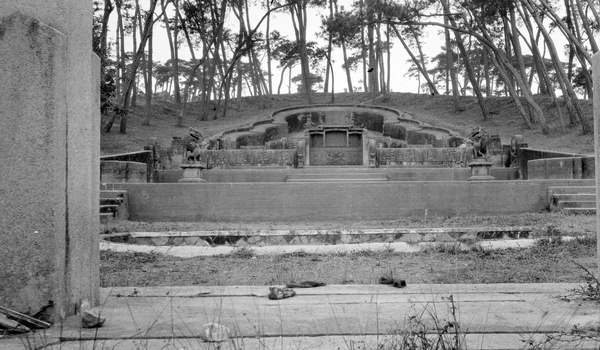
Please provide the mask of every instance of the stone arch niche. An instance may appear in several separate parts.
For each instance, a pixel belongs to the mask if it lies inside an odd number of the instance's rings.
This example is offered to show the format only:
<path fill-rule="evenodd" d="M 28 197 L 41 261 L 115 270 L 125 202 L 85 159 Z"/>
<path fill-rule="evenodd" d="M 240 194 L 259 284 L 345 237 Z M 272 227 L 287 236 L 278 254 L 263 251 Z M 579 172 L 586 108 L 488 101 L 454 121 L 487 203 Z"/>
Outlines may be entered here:
<path fill-rule="evenodd" d="M 363 165 L 364 152 L 365 132 L 364 128 L 358 128 L 351 125 L 319 125 L 319 126 L 308 129 L 309 146 L 308 159 L 309 165 L 317 166 L 338 165 Z"/>

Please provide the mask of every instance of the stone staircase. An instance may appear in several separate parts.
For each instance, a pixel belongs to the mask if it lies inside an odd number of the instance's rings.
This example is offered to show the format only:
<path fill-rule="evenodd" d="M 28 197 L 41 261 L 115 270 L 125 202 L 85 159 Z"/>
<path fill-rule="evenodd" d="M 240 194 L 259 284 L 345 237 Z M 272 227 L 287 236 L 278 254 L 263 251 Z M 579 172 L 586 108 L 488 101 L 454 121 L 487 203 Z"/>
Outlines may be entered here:
<path fill-rule="evenodd" d="M 361 182 L 375 182 L 388 181 L 388 176 L 384 173 L 362 172 L 326 172 L 324 173 L 306 173 L 292 174 L 288 175 L 286 182 Z"/>
<path fill-rule="evenodd" d="M 101 190 L 100 193 L 99 213 L 100 217 L 100 222 L 103 223 L 113 220 L 127 220 L 129 216 L 128 213 L 127 191 L 113 190 Z"/>
<path fill-rule="evenodd" d="M 550 210 L 553 211 L 558 211 L 562 210 L 566 213 L 575 214 L 596 214 L 596 190 L 595 186 L 553 186 L 548 188 L 548 195 Z"/>

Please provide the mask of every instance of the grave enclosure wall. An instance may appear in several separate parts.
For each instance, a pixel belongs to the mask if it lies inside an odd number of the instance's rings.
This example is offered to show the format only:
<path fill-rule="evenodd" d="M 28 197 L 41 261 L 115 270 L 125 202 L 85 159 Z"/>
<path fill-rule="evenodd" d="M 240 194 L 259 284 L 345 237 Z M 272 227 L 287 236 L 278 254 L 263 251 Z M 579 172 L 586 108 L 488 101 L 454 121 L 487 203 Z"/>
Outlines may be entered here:
<path fill-rule="evenodd" d="M 3 209 L 0 221 L 0 305 L 32 315 L 45 308 L 55 321 L 76 312 L 85 300 L 92 306 L 98 302 L 99 275 L 98 228 L 100 133 L 99 93 L 100 59 L 91 52 L 92 7 L 89 2 L 78 0 L 1 0 L 0 6 L 0 163 L 7 166 L 0 167 L 0 205 Z"/>

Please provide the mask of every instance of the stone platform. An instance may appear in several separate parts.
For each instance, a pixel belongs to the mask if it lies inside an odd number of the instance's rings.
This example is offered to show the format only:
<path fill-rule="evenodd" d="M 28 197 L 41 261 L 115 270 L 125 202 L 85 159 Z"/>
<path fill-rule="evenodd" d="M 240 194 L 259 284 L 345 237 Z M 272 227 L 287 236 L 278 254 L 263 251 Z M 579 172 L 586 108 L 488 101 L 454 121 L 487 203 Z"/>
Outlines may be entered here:
<path fill-rule="evenodd" d="M 556 297 L 570 294 L 569 290 L 578 288 L 579 284 L 491 284 L 487 285 L 410 285 L 401 289 L 383 285 L 332 285 L 318 288 L 296 289 L 297 296 L 276 301 L 267 299 L 268 286 L 129 287 L 107 288 L 101 289 L 102 314 L 107 320 L 104 326 L 98 329 L 81 329 L 74 318 L 43 332 L 44 341 L 64 350 L 79 349 L 272 349 L 372 349 L 399 341 L 400 337 L 397 333 L 407 329 L 409 317 L 417 314 L 430 333 L 434 332 L 433 314 L 442 325 L 453 318 L 450 312 L 452 305 L 447 297 L 452 296 L 456 310 L 456 318 L 462 334 L 461 341 L 468 349 L 524 349 L 528 341 L 536 342 L 571 331 L 576 324 L 582 330 L 597 329 L 600 318 L 600 312 L 595 302 L 576 299 L 564 300 Z M 198 336 L 202 326 L 209 322 L 221 323 L 231 329 L 232 337 L 220 346 L 202 341 Z M 550 348 L 597 349 L 597 341 L 591 340 L 580 342 L 565 334 L 561 342 Z M 22 341 L 13 339 L 0 339 L 0 348 L 9 350 L 26 349 Z M 29 335 L 30 342 L 35 336 Z M 37 340 L 41 342 L 41 332 Z"/>

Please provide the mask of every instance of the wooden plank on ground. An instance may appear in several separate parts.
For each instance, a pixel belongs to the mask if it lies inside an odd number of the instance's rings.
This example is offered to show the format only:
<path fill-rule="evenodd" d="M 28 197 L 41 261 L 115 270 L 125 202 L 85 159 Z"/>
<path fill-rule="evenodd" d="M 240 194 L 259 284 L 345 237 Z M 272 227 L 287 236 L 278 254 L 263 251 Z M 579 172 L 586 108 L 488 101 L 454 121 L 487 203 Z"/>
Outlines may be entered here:
<path fill-rule="evenodd" d="M 49 323 L 18 312 L 5 307 L 0 306 L 0 312 L 12 318 L 18 322 L 23 323 L 33 328 L 37 328 L 42 329 L 48 328 L 52 325 Z"/>
<path fill-rule="evenodd" d="M 410 284 L 405 288 L 399 289 L 386 285 L 370 284 L 364 285 L 328 285 L 323 287 L 302 289 L 295 289 L 298 294 L 307 295 L 367 295 L 396 294 L 428 294 L 443 295 L 504 293 L 505 294 L 524 294 L 528 293 L 560 295 L 568 294 L 570 290 L 577 289 L 583 284 L 575 283 L 530 283 L 528 284 Z M 171 296 L 185 297 L 208 296 L 246 296 L 267 295 L 269 286 L 168 286 L 164 287 L 122 287 L 102 288 L 100 292 L 101 299 L 118 296 L 141 296 L 154 297 Z"/>

